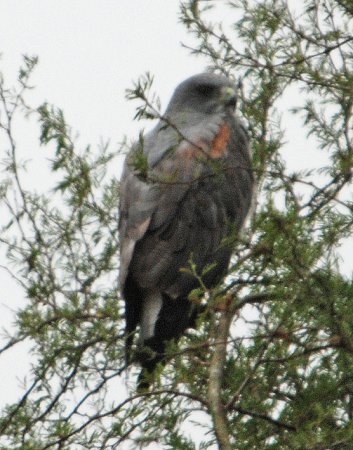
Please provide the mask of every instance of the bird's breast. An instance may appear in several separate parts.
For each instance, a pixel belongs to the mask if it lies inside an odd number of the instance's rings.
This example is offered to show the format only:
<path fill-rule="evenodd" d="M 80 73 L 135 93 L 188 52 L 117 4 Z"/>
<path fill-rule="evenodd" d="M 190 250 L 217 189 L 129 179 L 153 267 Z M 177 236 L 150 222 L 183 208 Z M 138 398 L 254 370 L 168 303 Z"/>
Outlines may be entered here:
<path fill-rule="evenodd" d="M 218 129 L 217 133 L 212 135 L 212 138 L 200 136 L 194 136 L 188 140 L 183 140 L 176 152 L 176 158 L 180 161 L 184 161 L 187 166 L 192 160 L 204 160 L 206 163 L 209 158 L 214 159 L 218 159 L 226 156 L 228 152 L 228 145 L 230 140 L 231 134 L 230 128 L 228 124 L 224 124 Z"/>
<path fill-rule="evenodd" d="M 229 124 L 225 124 L 220 127 L 220 129 L 218 133 L 213 140 L 211 146 L 209 154 L 210 155 L 212 159 L 217 159 L 222 157 L 226 155 L 231 134 Z"/>

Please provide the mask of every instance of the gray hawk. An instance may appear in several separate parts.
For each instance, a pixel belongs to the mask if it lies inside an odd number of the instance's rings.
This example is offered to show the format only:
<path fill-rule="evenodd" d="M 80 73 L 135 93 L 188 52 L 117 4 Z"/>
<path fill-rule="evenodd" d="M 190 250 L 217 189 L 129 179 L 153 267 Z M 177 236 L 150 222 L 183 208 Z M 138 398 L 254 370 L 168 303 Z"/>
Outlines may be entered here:
<path fill-rule="evenodd" d="M 199 286 L 197 278 L 183 269 L 193 262 L 199 275 L 208 266 L 213 267 L 203 275 L 203 283 L 209 288 L 218 284 L 226 274 L 232 253 L 231 239 L 226 238 L 242 227 L 250 207 L 254 184 L 249 147 L 249 138 L 244 126 L 234 115 L 236 100 L 235 86 L 227 77 L 211 73 L 203 73 L 188 78 L 177 87 L 164 114 L 153 130 L 146 134 L 132 148 L 126 158 L 121 182 L 120 221 L 119 227 L 121 252 L 120 279 L 121 290 L 126 306 L 126 351 L 129 359 L 135 329 L 140 326 L 140 346 L 149 351 L 140 353 L 140 361 L 143 368 L 140 377 L 140 387 L 148 386 L 148 376 L 164 357 L 166 343 L 173 339 L 178 339 L 187 328 L 194 326 L 198 311 L 188 298 L 191 291 Z M 136 161 L 142 154 L 148 169 L 143 173 L 137 168 Z"/>

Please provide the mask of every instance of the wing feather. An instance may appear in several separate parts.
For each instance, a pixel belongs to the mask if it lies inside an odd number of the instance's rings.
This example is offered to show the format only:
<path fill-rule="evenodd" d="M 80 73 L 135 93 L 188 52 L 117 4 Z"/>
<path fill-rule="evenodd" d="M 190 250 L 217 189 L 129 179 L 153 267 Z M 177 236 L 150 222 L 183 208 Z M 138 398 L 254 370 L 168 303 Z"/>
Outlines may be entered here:
<path fill-rule="evenodd" d="M 241 125 L 232 119 L 229 123 L 229 139 L 226 151 L 222 151 L 217 147 L 215 154 L 219 157 L 224 170 L 218 173 L 199 155 L 199 146 L 205 146 L 205 139 L 196 139 L 196 135 L 203 137 L 202 130 L 195 131 L 193 145 L 188 141 L 181 141 L 172 152 L 167 145 L 167 139 L 159 137 L 154 141 L 165 146 L 164 154 L 158 147 L 158 158 L 153 158 L 153 133 L 147 136 L 144 150 L 154 165 L 150 171 L 154 182 L 141 180 L 135 172 L 126 164 L 121 185 L 121 212 L 120 225 L 121 247 L 121 285 L 123 290 L 128 272 L 140 288 L 147 291 L 158 287 L 173 297 L 184 296 L 195 286 L 196 281 L 186 274 L 180 272 L 180 268 L 188 266 L 190 256 L 201 271 L 208 264 L 216 262 L 218 267 L 207 275 L 210 286 L 223 276 L 229 261 L 231 249 L 222 247 L 221 242 L 229 232 L 229 221 L 233 222 L 239 227 L 243 224 L 251 199 L 252 185 L 253 181 L 248 151 L 248 138 Z M 215 140 L 215 136 L 220 128 L 224 131 L 224 126 L 217 121 L 217 127 L 213 124 L 212 133 L 207 129 L 209 143 Z M 164 134 L 163 128 L 159 133 Z"/>
<path fill-rule="evenodd" d="M 220 125 L 220 119 L 216 117 L 195 126 L 184 125 L 186 132 L 180 125 L 180 132 L 187 140 L 182 139 L 177 131 L 170 127 L 166 127 L 164 122 L 160 124 L 142 139 L 143 150 L 151 170 L 151 180 L 141 180 L 132 165 L 133 156 L 140 146 L 134 146 L 126 159 L 121 181 L 120 200 L 120 217 L 119 230 L 121 250 L 120 285 L 123 289 L 136 244 L 144 236 L 148 229 L 152 231 L 161 229 L 175 223 L 173 220 L 179 205 L 190 188 L 192 181 L 202 172 L 202 165 L 198 159 L 192 157 L 200 140 L 212 142 Z M 162 248 L 156 250 L 160 256 Z M 193 141 L 196 145 L 192 145 Z"/>

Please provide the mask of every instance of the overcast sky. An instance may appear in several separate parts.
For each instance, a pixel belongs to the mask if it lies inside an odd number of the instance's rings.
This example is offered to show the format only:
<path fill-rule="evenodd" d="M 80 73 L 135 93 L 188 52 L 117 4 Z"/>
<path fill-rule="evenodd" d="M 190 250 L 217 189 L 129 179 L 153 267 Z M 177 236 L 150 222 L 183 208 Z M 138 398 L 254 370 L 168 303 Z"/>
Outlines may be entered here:
<path fill-rule="evenodd" d="M 43 1 L 27 0 L 0 0 L 0 47 L 2 54 L 2 67 L 6 75 L 13 77 L 21 61 L 21 54 L 35 55 L 39 56 L 39 65 L 34 75 L 35 97 L 39 102 L 47 100 L 63 108 L 68 120 L 89 143 L 96 143 L 101 136 L 118 142 L 126 134 L 130 136 L 136 135 L 139 127 L 132 119 L 136 104 L 125 101 L 124 92 L 142 74 L 149 71 L 155 75 L 155 85 L 165 105 L 175 85 L 188 76 L 205 69 L 205 62 L 189 55 L 180 45 L 182 41 L 191 43 L 191 39 L 178 19 L 179 0 L 47 0 Z"/>
<path fill-rule="evenodd" d="M 193 42 L 178 19 L 179 1 L 175 0 L 17 0 L 0 0 L 0 51 L 2 55 L 0 67 L 8 84 L 14 84 L 23 54 L 39 56 L 39 64 L 31 81 L 35 88 L 30 96 L 34 107 L 45 101 L 63 108 L 68 122 L 80 135 L 80 142 L 84 145 L 89 143 L 93 146 L 103 140 L 110 140 L 112 150 L 117 149 L 125 135 L 131 140 L 137 137 L 141 124 L 132 120 L 137 103 L 125 100 L 125 89 L 132 87 L 132 82 L 148 70 L 156 76 L 154 85 L 160 96 L 164 108 L 176 84 L 185 78 L 205 69 L 205 61 L 192 57 L 181 46 L 181 42 Z M 0 360 L 0 407 L 17 397 L 19 381 L 25 375 L 28 365 L 28 346 L 24 345 L 13 352 L 2 354 Z M 4 271 L 0 269 L 0 328 L 7 327 L 14 318 L 10 311 L 23 304 L 24 296 L 22 292 Z M 21 123 L 21 127 L 15 127 L 17 141 L 25 159 L 43 158 L 44 149 L 38 146 L 38 130 L 33 123 Z M 31 164 L 29 174 L 29 182 L 38 189 L 44 181 L 41 166 Z M 0 136 L 0 152 L 4 147 L 4 142 Z"/>

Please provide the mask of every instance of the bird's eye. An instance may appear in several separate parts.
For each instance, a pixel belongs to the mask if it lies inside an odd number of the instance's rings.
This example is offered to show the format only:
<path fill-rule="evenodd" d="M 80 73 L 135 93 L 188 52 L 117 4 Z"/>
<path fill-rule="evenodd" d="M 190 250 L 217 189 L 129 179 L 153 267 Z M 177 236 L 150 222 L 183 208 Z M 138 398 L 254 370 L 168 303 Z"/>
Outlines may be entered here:
<path fill-rule="evenodd" d="M 214 93 L 215 89 L 216 89 L 214 85 L 210 84 L 201 84 L 196 87 L 197 92 L 202 95 L 209 96 L 210 96 Z"/>

